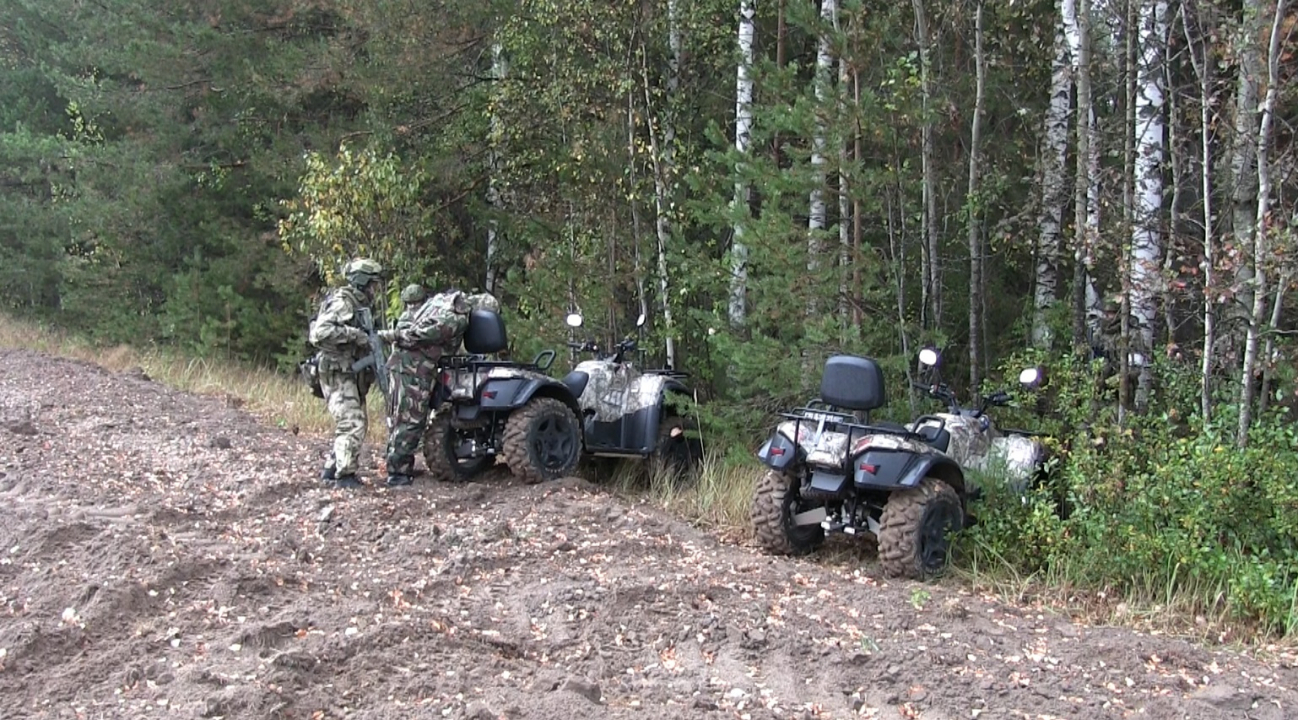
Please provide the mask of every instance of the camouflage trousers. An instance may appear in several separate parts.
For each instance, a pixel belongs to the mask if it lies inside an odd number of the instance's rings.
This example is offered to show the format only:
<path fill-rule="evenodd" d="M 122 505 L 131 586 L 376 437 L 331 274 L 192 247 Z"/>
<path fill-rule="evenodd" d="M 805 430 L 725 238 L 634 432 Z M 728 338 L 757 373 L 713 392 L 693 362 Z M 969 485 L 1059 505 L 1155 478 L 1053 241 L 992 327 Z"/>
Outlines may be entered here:
<path fill-rule="evenodd" d="M 325 466 L 333 467 L 338 477 L 356 473 L 362 442 L 366 434 L 367 420 L 361 386 L 363 382 L 356 373 L 343 371 L 321 364 L 320 379 L 328 411 L 335 422 L 335 431 L 332 454 Z"/>
<path fill-rule="evenodd" d="M 391 375 L 392 381 L 392 406 L 387 447 L 387 465 L 389 474 L 410 474 L 413 469 L 414 457 L 425 432 L 431 411 L 431 405 L 437 368 L 434 361 L 422 358 L 411 358 L 394 355 Z"/>

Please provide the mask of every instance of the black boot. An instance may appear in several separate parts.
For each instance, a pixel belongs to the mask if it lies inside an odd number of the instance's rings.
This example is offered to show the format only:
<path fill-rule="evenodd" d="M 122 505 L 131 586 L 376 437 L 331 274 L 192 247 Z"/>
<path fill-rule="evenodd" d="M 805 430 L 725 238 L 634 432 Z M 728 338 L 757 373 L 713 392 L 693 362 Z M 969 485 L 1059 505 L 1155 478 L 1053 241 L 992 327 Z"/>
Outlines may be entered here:
<path fill-rule="evenodd" d="M 335 467 L 331 465 L 324 467 L 321 473 L 320 478 L 323 484 L 328 485 L 333 485 L 336 478 L 335 473 Z"/>
<path fill-rule="evenodd" d="M 393 473 L 388 476 L 386 483 L 388 487 L 398 487 L 410 485 L 413 481 L 412 475 L 401 473 Z"/>
<path fill-rule="evenodd" d="M 363 485 L 353 472 L 336 477 L 333 486 L 341 488 L 356 488 L 363 487 Z"/>

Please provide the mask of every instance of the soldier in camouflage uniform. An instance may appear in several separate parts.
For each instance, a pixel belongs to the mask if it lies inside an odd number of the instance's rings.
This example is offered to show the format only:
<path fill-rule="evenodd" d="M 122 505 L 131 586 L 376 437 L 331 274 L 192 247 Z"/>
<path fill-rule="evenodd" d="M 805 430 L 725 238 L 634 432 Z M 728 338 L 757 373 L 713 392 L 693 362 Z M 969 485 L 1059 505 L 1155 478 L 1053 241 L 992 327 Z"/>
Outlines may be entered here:
<path fill-rule="evenodd" d="M 309 329 L 309 342 L 319 349 L 319 376 L 327 407 L 336 424 L 333 448 L 321 476 L 326 484 L 342 487 L 357 487 L 361 485 L 356 475 L 359 456 L 366 431 L 367 421 L 364 399 L 374 378 L 368 371 L 363 373 L 353 369 L 354 364 L 369 353 L 369 337 L 361 325 L 361 311 L 368 311 L 374 301 L 383 267 L 373 259 L 361 258 L 348 263 L 343 271 L 348 283 L 330 293 Z"/>
<path fill-rule="evenodd" d="M 399 330 L 410 326 L 415 314 L 427 299 L 427 294 L 422 285 L 415 283 L 406 286 L 401 293 L 400 298 L 403 304 L 403 311 L 399 316 L 393 329 Z"/>
<path fill-rule="evenodd" d="M 403 310 L 394 324 L 393 329 L 397 331 L 410 327 L 417 312 L 427 299 L 427 294 L 423 286 L 417 283 L 413 283 L 406 286 L 402 291 L 400 298 L 403 305 Z M 386 409 L 387 415 L 387 424 L 389 435 L 395 420 L 395 408 L 399 395 L 398 391 L 402 383 L 400 358 L 396 353 L 388 352 L 386 369 L 389 379 L 388 387 L 392 389 L 392 396 Z M 395 337 L 395 333 L 379 332 L 381 338 Z"/>
<path fill-rule="evenodd" d="M 394 417 L 387 445 L 388 486 L 400 486 L 412 483 L 414 455 L 425 432 L 431 411 L 431 404 L 438 361 L 445 352 L 454 351 L 467 327 L 471 308 L 464 294 L 457 291 L 448 291 L 429 298 L 412 314 L 408 324 L 379 332 L 381 337 L 395 345 L 390 361 L 398 381 L 394 386 Z"/>

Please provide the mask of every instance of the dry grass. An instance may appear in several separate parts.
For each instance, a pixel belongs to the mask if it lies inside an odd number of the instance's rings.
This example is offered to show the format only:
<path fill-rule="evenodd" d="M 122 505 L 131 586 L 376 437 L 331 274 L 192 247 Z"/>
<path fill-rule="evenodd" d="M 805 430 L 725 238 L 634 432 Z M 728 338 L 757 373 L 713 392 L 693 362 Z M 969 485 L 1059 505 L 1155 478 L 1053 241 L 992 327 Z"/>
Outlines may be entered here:
<path fill-rule="evenodd" d="M 228 404 L 239 407 L 272 424 L 309 433 L 329 433 L 333 425 L 322 400 L 313 396 L 296 375 L 275 372 L 232 360 L 191 357 L 160 347 L 135 348 L 124 345 L 99 346 L 57 329 L 0 315 L 0 347 L 19 348 L 85 361 L 118 372 L 138 369 L 154 380 L 179 390 L 221 398 Z M 368 399 L 369 419 L 368 439 L 376 444 L 386 442 L 381 396 L 372 391 Z"/>

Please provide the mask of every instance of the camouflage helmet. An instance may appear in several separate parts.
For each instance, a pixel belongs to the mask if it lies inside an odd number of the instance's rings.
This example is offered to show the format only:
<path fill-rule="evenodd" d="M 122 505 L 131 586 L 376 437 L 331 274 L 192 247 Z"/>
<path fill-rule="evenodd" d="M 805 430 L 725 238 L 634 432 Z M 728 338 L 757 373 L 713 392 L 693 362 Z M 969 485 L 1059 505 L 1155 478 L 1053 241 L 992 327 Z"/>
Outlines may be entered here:
<path fill-rule="evenodd" d="M 412 283 L 404 288 L 401 293 L 400 298 L 403 303 L 407 305 L 412 305 L 424 301 L 427 297 L 425 289 L 419 283 Z"/>
<path fill-rule="evenodd" d="M 381 276 L 383 271 L 382 267 L 377 261 L 367 258 L 359 258 L 351 261 L 343 268 L 343 274 L 351 284 L 357 287 L 364 287 L 377 278 Z"/>
<path fill-rule="evenodd" d="M 499 314 L 501 306 L 498 299 L 488 292 L 477 292 L 471 294 L 466 297 L 467 302 L 473 310 L 485 309 Z"/>
<path fill-rule="evenodd" d="M 1121 310 L 1121 306 L 1118 300 L 1111 298 L 1104 300 L 1103 307 L 1103 313 L 1119 313 Z"/>

